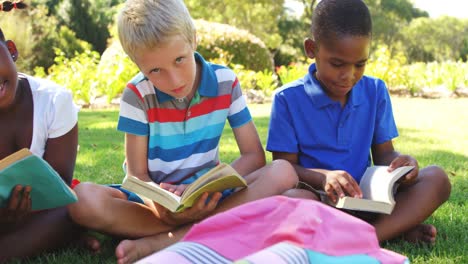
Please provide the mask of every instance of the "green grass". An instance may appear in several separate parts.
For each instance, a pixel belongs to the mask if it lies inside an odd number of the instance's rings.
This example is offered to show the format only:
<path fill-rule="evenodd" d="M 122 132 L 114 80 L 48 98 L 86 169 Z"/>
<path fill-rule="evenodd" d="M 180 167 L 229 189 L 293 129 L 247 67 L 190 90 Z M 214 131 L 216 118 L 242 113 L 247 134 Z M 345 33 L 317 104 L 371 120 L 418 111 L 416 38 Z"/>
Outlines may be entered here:
<path fill-rule="evenodd" d="M 416 246 L 403 242 L 390 242 L 382 245 L 386 248 L 408 256 L 412 263 L 468 263 L 468 252 L 466 246 L 468 242 L 468 209 L 467 205 L 468 195 L 468 99 L 444 99 L 438 100 L 398 98 L 393 98 L 393 105 L 396 119 L 401 136 L 395 140 L 394 144 L 400 152 L 413 155 L 419 162 L 421 167 L 433 164 L 437 164 L 443 167 L 449 173 L 452 184 L 452 193 L 450 198 L 427 222 L 437 226 L 439 233 L 437 243 L 434 247 L 422 246 Z M 115 130 L 118 116 L 118 110 L 108 110 L 96 111 L 82 110 L 79 115 L 80 145 L 75 176 L 82 181 L 93 181 L 99 183 L 120 182 L 123 176 L 122 163 L 124 157 L 123 134 Z M 92 255 L 83 250 L 75 249 L 68 249 L 58 253 L 46 254 L 30 261 L 30 263 L 115 263 L 114 252 L 115 242 L 103 236 L 103 253 L 96 255 Z M 265 143 L 269 119 L 270 104 L 251 105 L 250 108 L 263 144 Z M 228 163 L 237 157 L 238 150 L 231 131 L 226 127 L 220 150 L 221 158 Z M 268 161 L 271 161 L 271 155 L 267 153 Z"/>

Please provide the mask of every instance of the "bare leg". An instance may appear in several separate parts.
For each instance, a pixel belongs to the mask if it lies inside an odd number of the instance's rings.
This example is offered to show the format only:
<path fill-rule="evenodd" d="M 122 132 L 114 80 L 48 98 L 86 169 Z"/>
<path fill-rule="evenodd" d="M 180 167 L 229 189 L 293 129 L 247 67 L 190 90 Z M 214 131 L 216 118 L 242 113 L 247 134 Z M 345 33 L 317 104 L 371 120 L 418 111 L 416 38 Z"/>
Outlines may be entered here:
<path fill-rule="evenodd" d="M 67 208 L 63 207 L 54 209 L 42 211 L 34 213 L 29 217 L 13 227 L 7 226 L 0 227 L 0 262 L 15 258 L 21 258 L 34 256 L 44 252 L 64 246 L 71 242 L 76 240 L 83 229 L 71 222 L 66 209 Z"/>
<path fill-rule="evenodd" d="M 419 242 L 434 243 L 437 232 L 436 228 L 431 225 L 423 225 L 422 222 L 426 220 L 435 210 L 447 200 L 450 194 L 451 186 L 448 178 L 445 172 L 440 168 L 435 166 L 431 166 L 420 170 L 416 183 L 399 190 L 396 196 L 396 205 L 394 210 L 391 215 L 381 215 L 374 223 L 379 241 L 384 241 L 401 236 L 405 239 L 411 242 Z"/>
<path fill-rule="evenodd" d="M 295 187 L 298 181 L 298 177 L 294 169 L 289 162 L 282 160 L 275 160 L 270 164 L 246 176 L 249 187 L 231 195 L 222 202 L 216 209 L 213 214 L 219 213 L 234 207 L 248 202 L 275 195 L 281 194 Z M 149 255 L 170 245 L 179 241 L 189 230 L 193 224 L 189 224 L 170 232 L 173 232 L 169 236 L 167 232 L 158 235 L 150 236 L 135 240 L 124 240 L 116 247 L 116 256 L 119 264 L 130 263 Z"/>
<path fill-rule="evenodd" d="M 308 190 L 302 189 L 291 189 L 283 193 L 284 196 L 287 196 L 293 198 L 297 198 L 313 200 L 320 201 L 319 197 L 312 192 Z"/>
<path fill-rule="evenodd" d="M 106 186 L 87 183 L 81 183 L 74 188 L 79 198 L 79 202 L 68 206 L 69 211 L 72 218 L 75 222 L 87 228 L 108 234 L 121 237 L 137 238 L 152 235 L 171 230 L 172 228 L 158 220 L 158 213 L 151 201 L 147 200 L 145 205 L 133 202 L 127 200 L 127 196 L 119 190 Z"/>

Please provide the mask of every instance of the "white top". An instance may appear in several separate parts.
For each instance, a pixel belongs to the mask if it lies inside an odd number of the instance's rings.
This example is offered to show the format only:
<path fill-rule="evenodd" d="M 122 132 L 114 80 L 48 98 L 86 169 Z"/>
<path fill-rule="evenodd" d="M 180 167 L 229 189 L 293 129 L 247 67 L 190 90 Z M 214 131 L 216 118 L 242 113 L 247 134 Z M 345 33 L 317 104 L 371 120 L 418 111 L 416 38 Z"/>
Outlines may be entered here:
<path fill-rule="evenodd" d="M 49 80 L 36 78 L 25 74 L 21 74 L 27 78 L 32 92 L 32 98 L 34 106 L 33 111 L 33 134 L 30 151 L 36 155 L 42 157 L 44 153 L 46 143 L 49 138 L 56 138 L 64 135 L 74 127 L 78 120 L 78 114 L 79 108 L 74 104 L 71 92 L 68 90 Z"/>

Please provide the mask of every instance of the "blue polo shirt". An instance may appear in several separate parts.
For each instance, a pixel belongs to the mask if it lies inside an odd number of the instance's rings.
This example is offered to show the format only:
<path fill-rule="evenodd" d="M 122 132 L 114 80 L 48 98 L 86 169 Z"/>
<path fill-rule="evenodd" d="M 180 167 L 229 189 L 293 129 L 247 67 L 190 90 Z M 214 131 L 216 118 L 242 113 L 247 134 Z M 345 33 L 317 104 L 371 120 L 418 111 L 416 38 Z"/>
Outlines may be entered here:
<path fill-rule="evenodd" d="M 297 153 L 299 165 L 308 168 L 318 168 L 332 170 L 344 170 L 349 173 L 359 182 L 365 170 L 371 163 L 370 149 L 373 144 L 381 144 L 398 136 L 396 125 L 394 120 L 390 98 L 385 83 L 380 79 L 364 76 L 351 90 L 346 105 L 342 108 L 340 103 L 329 98 L 313 74 L 316 70 L 316 65 L 312 64 L 307 75 L 303 78 L 279 88 L 274 95 L 266 149 L 271 152 L 278 152 Z"/>

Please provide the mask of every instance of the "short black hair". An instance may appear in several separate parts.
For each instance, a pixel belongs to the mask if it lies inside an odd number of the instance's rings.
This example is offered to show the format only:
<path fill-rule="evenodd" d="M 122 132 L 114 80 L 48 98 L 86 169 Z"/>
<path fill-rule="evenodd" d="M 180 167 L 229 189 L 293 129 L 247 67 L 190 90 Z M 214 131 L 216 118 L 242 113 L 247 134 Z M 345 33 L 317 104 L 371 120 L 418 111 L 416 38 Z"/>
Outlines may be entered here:
<path fill-rule="evenodd" d="M 0 27 L 0 41 L 4 42 L 5 41 L 5 37 Z"/>
<path fill-rule="evenodd" d="M 311 32 L 315 42 L 319 43 L 333 38 L 348 36 L 366 36 L 371 37 L 372 33 L 372 22 L 369 10 L 366 4 L 361 0 L 321 0 L 313 11 L 312 20 Z"/>

